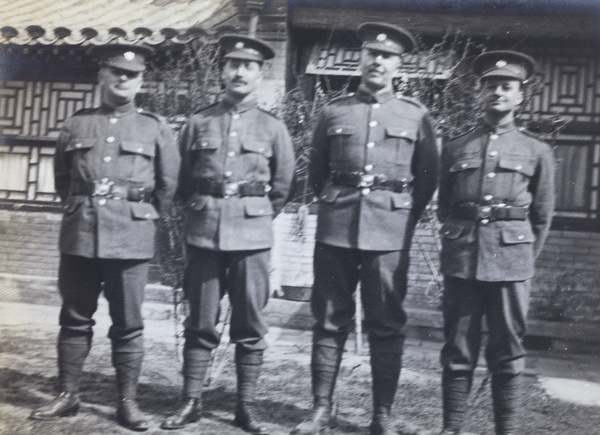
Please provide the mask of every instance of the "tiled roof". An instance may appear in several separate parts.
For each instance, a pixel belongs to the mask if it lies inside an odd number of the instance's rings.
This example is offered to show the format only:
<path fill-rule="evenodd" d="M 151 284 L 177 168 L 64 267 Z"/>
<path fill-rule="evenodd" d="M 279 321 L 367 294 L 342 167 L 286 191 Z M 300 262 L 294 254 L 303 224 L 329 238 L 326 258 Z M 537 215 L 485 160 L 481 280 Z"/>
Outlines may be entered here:
<path fill-rule="evenodd" d="M 37 45 L 99 45 L 118 38 L 132 42 L 144 42 L 151 45 L 185 43 L 194 38 L 211 33 L 212 29 L 225 23 L 236 15 L 237 11 L 234 0 L 0 0 L 0 44 Z"/>
<path fill-rule="evenodd" d="M 313 48 L 306 70 L 306 74 L 323 75 L 359 76 L 360 72 L 358 68 L 361 52 L 361 48 L 344 46 L 331 43 L 327 45 L 317 43 Z M 410 77 L 427 77 L 437 79 L 445 79 L 449 77 L 451 66 L 442 64 L 444 59 L 435 61 L 426 54 L 415 54 L 402 56 L 402 64 L 398 74 Z"/>

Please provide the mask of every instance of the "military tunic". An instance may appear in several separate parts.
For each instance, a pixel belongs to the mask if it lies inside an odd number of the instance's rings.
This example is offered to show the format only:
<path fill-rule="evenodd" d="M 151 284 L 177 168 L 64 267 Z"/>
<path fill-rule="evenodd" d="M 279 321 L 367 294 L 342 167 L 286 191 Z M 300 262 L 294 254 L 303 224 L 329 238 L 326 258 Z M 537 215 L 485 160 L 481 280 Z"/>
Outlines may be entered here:
<path fill-rule="evenodd" d="M 180 158 L 171 130 L 165 121 L 156 115 L 140 110 L 131 103 L 115 108 L 105 106 L 80 111 L 64 122 L 57 145 L 54 163 L 56 190 L 65 206 L 59 241 L 61 256 L 59 271 L 59 287 L 63 300 L 60 317 L 61 331 L 59 343 L 66 344 L 83 336 L 91 337 L 98 297 L 102 291 L 109 302 L 112 324 L 108 335 L 124 352 L 137 353 L 143 352 L 141 338 L 143 326 L 141 311 L 149 261 L 154 256 L 155 222 L 161 212 L 166 212 L 175 191 Z M 66 389 L 75 388 L 67 384 Z"/>
<path fill-rule="evenodd" d="M 317 324 L 317 330 L 329 334 L 347 332 L 351 326 L 354 307 L 352 295 L 359 280 L 365 313 L 365 330 L 379 337 L 399 337 L 406 318 L 402 305 L 406 292 L 409 251 L 414 227 L 437 186 L 438 158 L 435 135 L 425 108 L 415 100 L 396 96 L 391 92 L 372 94 L 362 85 L 356 94 L 336 99 L 324 108 L 314 133 L 310 175 L 311 182 L 319 201 L 315 255 L 314 259 L 315 277 L 312 299 L 312 308 Z M 383 189 L 369 183 L 369 175 L 383 183 L 395 182 L 398 189 Z M 338 182 L 336 177 L 367 180 L 362 186 Z"/>
<path fill-rule="evenodd" d="M 249 98 L 236 105 L 225 96 L 223 100 L 202 110 L 191 117 L 181 137 L 180 144 L 183 160 L 177 190 L 186 204 L 185 239 L 189 253 L 184 280 L 184 290 L 193 309 L 185 322 L 187 345 L 208 349 L 216 348 L 221 338 L 215 327 L 218 320 L 219 302 L 226 290 L 229 294 L 232 310 L 230 333 L 232 341 L 241 343 L 249 349 L 262 349 L 267 347 L 262 338 L 268 330 L 261 313 L 268 300 L 268 274 L 271 248 L 273 241 L 272 220 L 285 204 L 294 172 L 294 158 L 291 138 L 283 122 L 257 107 L 256 98 Z M 246 196 L 239 194 L 210 194 L 202 189 L 214 183 L 225 186 L 265 186 L 264 192 Z"/>
<path fill-rule="evenodd" d="M 176 180 L 180 160 L 170 128 L 165 121 L 153 114 L 135 108 L 132 103 L 114 110 L 106 107 L 80 111 L 65 121 L 57 145 L 54 170 L 56 190 L 63 202 L 65 211 L 61 229 L 59 245 L 62 253 L 90 258 L 123 259 L 151 259 L 154 254 L 155 221 L 168 207 L 176 186 Z M 115 200 L 104 196 L 93 196 L 85 187 L 104 179 L 106 185 L 120 186 L 122 190 L 133 189 L 145 194 L 144 201 Z"/>
<path fill-rule="evenodd" d="M 534 273 L 534 264 L 549 231 L 554 205 L 554 162 L 551 148 L 526 132 L 517 129 L 512 121 L 494 128 L 484 124 L 449 143 L 443 150 L 438 212 L 443 225 L 441 229 L 442 238 L 441 269 L 445 276 L 445 290 L 443 298 L 446 343 L 442 351 L 442 363 L 447 370 L 472 371 L 477 364 L 481 335 L 481 318 L 486 315 L 490 336 L 486 353 L 489 369 L 495 373 L 519 374 L 523 371 L 525 350 L 521 341 L 526 332 L 527 315 L 529 304 L 530 279 Z M 464 208 L 475 212 L 471 218 L 464 214 Z"/>

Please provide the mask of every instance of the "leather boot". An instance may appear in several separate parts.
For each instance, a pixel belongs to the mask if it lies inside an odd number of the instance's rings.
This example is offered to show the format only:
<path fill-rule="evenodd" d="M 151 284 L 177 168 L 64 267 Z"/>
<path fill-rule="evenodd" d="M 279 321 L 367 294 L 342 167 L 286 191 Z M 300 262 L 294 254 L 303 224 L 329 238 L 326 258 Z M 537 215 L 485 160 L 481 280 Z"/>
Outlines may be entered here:
<path fill-rule="evenodd" d="M 117 410 L 117 419 L 118 423 L 127 428 L 136 431 L 146 431 L 149 427 L 149 423 L 147 418 L 139 409 L 134 399 L 128 398 L 120 398 Z"/>
<path fill-rule="evenodd" d="M 323 430 L 329 426 L 331 419 L 331 405 L 315 405 L 311 418 L 297 425 L 291 433 L 291 435 L 316 435 L 321 434 Z"/>
<path fill-rule="evenodd" d="M 160 427 L 167 430 L 180 429 L 191 423 L 198 421 L 201 418 L 202 398 L 202 389 L 210 364 L 211 351 L 207 349 L 195 347 L 186 340 L 183 353 L 184 358 L 183 369 L 184 382 L 183 391 L 184 402 L 177 411 L 165 420 Z"/>
<path fill-rule="evenodd" d="M 242 429 L 247 432 L 259 435 L 268 435 L 269 433 L 268 429 L 257 422 L 254 416 L 251 408 L 249 404 L 245 402 L 238 402 L 235 413 L 234 424 Z"/>
<path fill-rule="evenodd" d="M 492 397 L 496 430 L 496 435 L 509 435 L 518 433 L 520 416 L 521 402 L 521 392 L 522 376 L 519 374 L 515 375 L 511 374 L 493 373 L 491 385 L 492 389 Z"/>
<path fill-rule="evenodd" d="M 257 384 L 263 361 L 263 350 L 249 350 L 238 344 L 235 351 L 235 356 L 237 379 L 237 403 L 234 421 L 235 425 L 250 433 L 264 435 L 268 434 L 268 430 L 257 422 L 251 407 L 251 403 L 253 403 Z"/>
<path fill-rule="evenodd" d="M 184 402 L 178 411 L 169 417 L 161 424 L 160 428 L 167 430 L 181 429 L 190 423 L 193 423 L 199 420 L 201 415 L 201 403 L 200 399 L 195 399 L 191 398 L 184 401 Z"/>
<path fill-rule="evenodd" d="M 31 413 L 30 418 L 36 420 L 51 420 L 56 418 L 76 415 L 80 407 L 80 402 L 76 393 L 65 391 L 63 391 L 55 398 L 44 405 L 36 409 Z"/>
<path fill-rule="evenodd" d="M 391 415 L 391 408 L 388 406 L 379 406 L 375 408 L 372 422 L 370 426 L 370 435 L 397 435 L 397 433 L 392 422 Z"/>
<path fill-rule="evenodd" d="M 444 428 L 447 434 L 459 434 L 464 422 L 464 417 L 466 412 L 467 400 L 469 394 L 472 386 L 473 373 L 469 371 L 451 371 L 445 369 L 442 374 L 442 388 L 443 418 Z"/>
<path fill-rule="evenodd" d="M 137 431 L 144 431 L 148 429 L 149 425 L 148 419 L 139 409 L 135 400 L 138 380 L 143 358 L 143 340 L 141 336 L 128 340 L 112 340 L 112 361 L 116 371 L 116 377 L 119 396 L 119 400 L 117 408 L 117 419 L 120 424 L 127 428 Z"/>
<path fill-rule="evenodd" d="M 391 408 L 394 401 L 402 365 L 403 337 L 380 338 L 370 335 L 369 338 L 371 357 L 372 387 L 374 411 L 370 431 L 371 435 L 389 435 L 396 434 L 391 417 Z"/>

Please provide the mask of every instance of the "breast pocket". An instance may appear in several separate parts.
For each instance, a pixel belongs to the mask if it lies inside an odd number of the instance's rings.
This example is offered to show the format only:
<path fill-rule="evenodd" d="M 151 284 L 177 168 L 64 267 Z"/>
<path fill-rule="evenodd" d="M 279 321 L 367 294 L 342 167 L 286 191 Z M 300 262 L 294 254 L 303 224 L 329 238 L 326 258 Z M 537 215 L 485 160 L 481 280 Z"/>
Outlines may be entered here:
<path fill-rule="evenodd" d="M 529 185 L 530 179 L 535 174 L 535 160 L 527 156 L 507 156 L 500 159 L 498 163 L 498 167 L 497 171 L 499 179 L 497 184 L 500 196 L 512 201 L 518 201 L 520 196 L 526 193 Z"/>
<path fill-rule="evenodd" d="M 417 131 L 411 128 L 404 128 L 390 127 L 386 129 L 386 135 L 385 142 L 392 147 L 393 153 L 392 157 L 393 161 L 396 165 L 407 166 L 411 165 L 412 158 L 414 151 L 414 146 L 417 136 Z"/>
<path fill-rule="evenodd" d="M 270 159 L 273 155 L 271 138 L 266 136 L 248 136 L 250 137 L 243 138 L 241 146 L 243 163 L 245 167 L 258 174 L 264 174 L 268 173 Z"/>
<path fill-rule="evenodd" d="M 78 174 L 88 173 L 88 158 L 89 152 L 97 140 L 92 138 L 87 139 L 85 138 L 77 138 L 67 144 L 65 151 L 71 161 L 71 178 L 78 178 Z"/>
<path fill-rule="evenodd" d="M 154 179 L 154 172 L 155 142 L 143 142 L 131 140 L 123 140 L 120 144 L 119 169 L 119 175 L 133 182 L 148 182 Z"/>
<path fill-rule="evenodd" d="M 336 125 L 328 127 L 327 131 L 327 140 L 329 148 L 331 161 L 337 166 L 346 162 L 352 160 L 352 143 L 356 130 L 355 126 L 349 125 Z"/>
<path fill-rule="evenodd" d="M 449 171 L 455 180 L 452 184 L 454 187 L 453 195 L 459 200 L 464 199 L 469 199 L 476 195 L 478 191 L 481 178 L 480 169 L 482 165 L 482 158 L 471 156 L 465 156 L 455 161 L 450 167 Z"/>

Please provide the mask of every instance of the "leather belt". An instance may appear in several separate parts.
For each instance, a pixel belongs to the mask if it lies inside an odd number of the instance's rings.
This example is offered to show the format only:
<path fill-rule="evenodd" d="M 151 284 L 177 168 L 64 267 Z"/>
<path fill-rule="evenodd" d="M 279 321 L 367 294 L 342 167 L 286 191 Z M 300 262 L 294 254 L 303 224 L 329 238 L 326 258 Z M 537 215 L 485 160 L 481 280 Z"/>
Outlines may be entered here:
<path fill-rule="evenodd" d="M 145 202 L 150 203 L 152 200 L 152 191 L 144 187 L 133 187 L 118 185 L 106 178 L 92 182 L 78 181 L 72 181 L 69 190 L 70 195 L 100 196 L 110 199 L 121 200 L 125 200 L 133 202 Z"/>
<path fill-rule="evenodd" d="M 359 188 L 365 188 L 389 190 L 399 193 L 412 191 L 412 181 L 405 179 L 390 179 L 384 174 L 367 174 L 360 172 L 344 172 L 332 171 L 330 179 L 334 184 L 343 185 Z"/>
<path fill-rule="evenodd" d="M 457 217 L 466 219 L 481 220 L 486 219 L 490 221 L 505 220 L 527 220 L 529 217 L 529 207 L 519 207 L 503 204 L 481 205 L 477 203 L 467 202 L 469 203 L 460 203 L 452 205 L 450 214 L 454 217 Z"/>
<path fill-rule="evenodd" d="M 194 189 L 200 194 L 224 198 L 232 196 L 237 196 L 241 197 L 250 196 L 266 196 L 272 188 L 268 183 L 259 181 L 244 181 L 229 182 L 206 179 L 196 179 L 194 182 Z"/>

